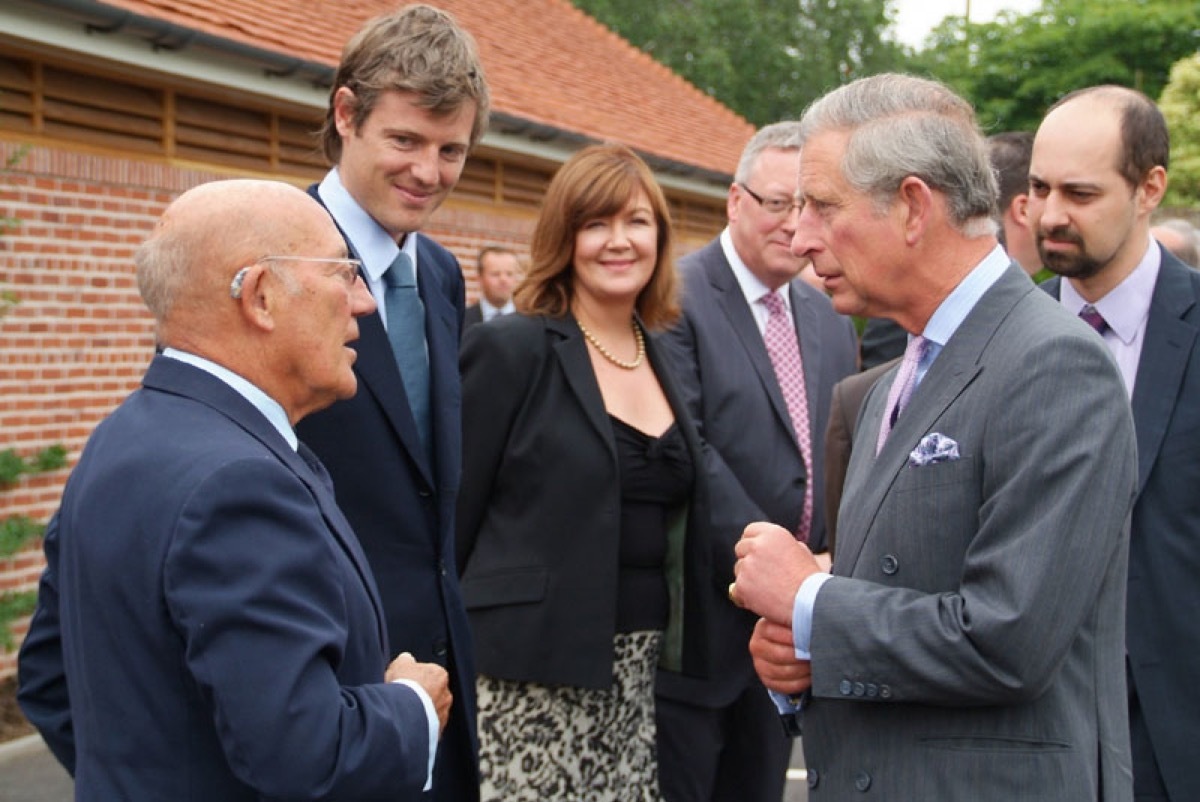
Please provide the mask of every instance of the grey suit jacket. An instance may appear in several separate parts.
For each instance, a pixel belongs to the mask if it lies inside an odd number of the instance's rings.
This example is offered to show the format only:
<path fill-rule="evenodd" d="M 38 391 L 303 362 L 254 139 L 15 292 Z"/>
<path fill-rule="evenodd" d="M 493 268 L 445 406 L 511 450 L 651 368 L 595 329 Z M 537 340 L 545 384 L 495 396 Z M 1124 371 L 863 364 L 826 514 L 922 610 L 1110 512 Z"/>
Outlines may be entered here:
<path fill-rule="evenodd" d="M 813 696 L 804 718 L 804 748 L 810 775 L 810 799 L 861 799 L 865 787 L 878 799 L 1067 800 L 1129 800 L 1132 788 L 1124 685 L 1124 580 L 1128 554 L 1128 519 L 1137 478 L 1133 426 L 1119 372 L 1095 334 L 1046 296 L 1014 265 L 987 291 L 933 363 L 877 459 L 874 445 L 893 375 L 883 377 L 868 395 L 852 453 L 841 516 L 835 573 L 815 598 L 812 637 Z M 919 467 L 909 463 L 910 452 L 931 432 L 955 439 L 960 458 Z"/>
<path fill-rule="evenodd" d="M 719 706 L 731 702 L 754 676 L 746 647 L 755 617 L 734 607 L 725 596 L 726 585 L 732 578 L 733 548 L 745 524 L 764 519 L 794 530 L 801 518 L 806 482 L 814 481 L 814 509 L 810 543 L 815 551 L 823 550 L 825 540 L 822 471 L 807 475 L 785 402 L 752 313 L 717 240 L 679 261 L 683 282 L 684 319 L 663 338 L 676 365 L 682 397 L 699 426 L 701 435 L 723 461 L 740 487 L 715 482 L 713 506 L 727 515 L 734 509 L 744 509 L 739 521 L 711 545 L 717 574 L 728 578 L 714 591 L 720 595 L 717 614 L 708 624 L 709 637 L 728 645 L 716 680 L 700 682 L 672 675 L 659 675 L 659 692 L 684 701 Z M 830 393 L 835 382 L 855 371 L 857 344 L 851 320 L 835 313 L 827 296 L 797 279 L 788 286 L 804 363 L 814 467 L 823 465 L 823 433 L 828 421 Z"/>
<path fill-rule="evenodd" d="M 1127 615 L 1127 644 L 1132 678 L 1163 780 L 1172 800 L 1200 799 L 1200 761 L 1195 760 L 1194 737 L 1200 730 L 1200 630 L 1196 613 L 1200 610 L 1200 457 L 1200 297 L 1200 274 L 1163 249 L 1161 268 L 1152 299 L 1132 400 L 1138 452 L 1138 496 L 1132 518 Z M 1058 278 L 1043 285 L 1056 299 L 1060 293 Z"/>

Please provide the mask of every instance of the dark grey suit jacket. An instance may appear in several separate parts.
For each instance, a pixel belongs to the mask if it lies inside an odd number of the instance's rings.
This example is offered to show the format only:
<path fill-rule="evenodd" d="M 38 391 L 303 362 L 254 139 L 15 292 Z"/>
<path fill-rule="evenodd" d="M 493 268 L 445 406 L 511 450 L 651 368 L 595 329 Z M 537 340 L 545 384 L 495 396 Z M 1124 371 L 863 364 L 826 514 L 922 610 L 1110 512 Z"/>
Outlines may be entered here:
<path fill-rule="evenodd" d="M 1151 300 L 1151 305 L 1131 405 L 1137 434 L 1139 495 L 1133 511 L 1128 589 L 1127 642 L 1131 674 L 1162 777 L 1172 800 L 1200 799 L 1200 763 L 1192 752 L 1195 734 L 1200 731 L 1200 569 L 1200 348 L 1196 347 L 1200 324 L 1200 274 L 1163 249 L 1160 273 Z M 1043 285 L 1056 299 L 1060 293 L 1057 277 Z"/>
<path fill-rule="evenodd" d="M 712 546 L 718 574 L 727 577 L 717 590 L 720 597 L 707 631 L 714 641 L 728 645 L 715 679 L 702 683 L 665 673 L 659 675 L 659 693 L 691 703 L 721 706 L 730 702 L 755 678 L 746 647 L 755 617 L 733 606 L 724 595 L 727 584 L 732 579 L 733 548 L 745 523 L 765 519 L 794 530 L 801 517 L 806 482 L 813 481 L 814 510 L 810 542 L 815 552 L 823 550 L 825 541 L 822 471 L 808 477 L 783 397 L 752 312 L 717 239 L 697 252 L 681 259 L 684 316 L 680 323 L 662 337 L 677 367 L 682 394 L 700 429 L 701 435 L 728 467 L 740 487 L 715 486 L 714 493 L 727 493 L 715 502 L 729 509 L 742 504 L 746 510 L 741 526 L 733 526 Z M 835 382 L 855 371 L 857 343 L 851 320 L 835 313 L 827 296 L 797 279 L 788 288 L 804 362 L 814 466 L 823 465 L 823 433 L 828 421 L 830 392 Z"/>
<path fill-rule="evenodd" d="M 1132 791 L 1124 675 L 1124 589 L 1128 552 L 1128 520 L 1137 481 L 1133 424 L 1117 367 L 1096 335 L 1031 283 L 1014 264 L 981 298 L 929 369 L 877 458 L 874 446 L 892 376 L 884 376 L 869 393 L 855 439 L 840 518 L 835 575 L 816 596 L 812 635 L 812 699 L 804 715 L 804 748 L 813 799 L 861 799 L 864 787 L 879 799 L 1066 800 L 1130 800 Z M 918 467 L 909 454 L 933 432 L 955 440 L 959 458 Z"/>

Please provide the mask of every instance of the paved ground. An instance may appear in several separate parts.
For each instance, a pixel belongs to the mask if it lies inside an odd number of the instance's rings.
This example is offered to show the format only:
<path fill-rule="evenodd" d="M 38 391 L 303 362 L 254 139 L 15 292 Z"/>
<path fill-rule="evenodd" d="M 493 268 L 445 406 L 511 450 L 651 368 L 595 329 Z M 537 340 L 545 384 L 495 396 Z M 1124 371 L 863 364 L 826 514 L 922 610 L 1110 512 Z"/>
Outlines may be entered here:
<path fill-rule="evenodd" d="M 73 784 L 70 778 L 49 753 L 38 736 L 30 736 L 7 744 L 0 745 L 0 802 L 70 802 L 73 794 Z M 802 769 L 803 763 L 798 744 L 794 752 L 784 802 L 807 802 L 807 788 Z"/>

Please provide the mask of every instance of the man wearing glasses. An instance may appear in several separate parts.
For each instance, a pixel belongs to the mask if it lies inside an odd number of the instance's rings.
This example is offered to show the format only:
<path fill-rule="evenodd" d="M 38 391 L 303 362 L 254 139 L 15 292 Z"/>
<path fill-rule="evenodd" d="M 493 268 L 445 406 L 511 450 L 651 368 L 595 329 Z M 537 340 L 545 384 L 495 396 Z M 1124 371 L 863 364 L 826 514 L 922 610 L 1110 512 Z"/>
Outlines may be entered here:
<path fill-rule="evenodd" d="M 301 191 L 283 183 L 239 180 L 207 183 L 177 198 L 135 257 L 139 290 L 153 315 L 163 352 L 154 358 L 139 388 L 96 428 L 72 474 L 45 538 L 46 562 L 37 607 L 19 657 L 19 702 L 74 780 L 78 800 L 419 799 L 430 782 L 433 748 L 452 701 L 444 668 L 387 650 L 379 593 L 354 533 L 338 508 L 326 472 L 292 428 L 302 417 L 354 394 L 356 321 L 375 309 L 337 230 L 325 212 Z"/>
<path fill-rule="evenodd" d="M 684 318 L 665 338 L 679 366 L 682 389 L 703 435 L 738 480 L 724 511 L 737 508 L 750 517 L 716 533 L 715 558 L 727 561 L 728 578 L 732 580 L 733 550 L 742 526 L 758 515 L 791 530 L 816 552 L 826 551 L 822 476 L 823 442 L 833 384 L 856 369 L 857 342 L 850 320 L 835 313 L 826 296 L 797 278 L 807 261 L 791 254 L 791 240 L 795 230 L 799 141 L 796 123 L 765 126 L 750 140 L 741 157 L 727 199 L 728 226 L 717 239 L 679 262 L 684 284 Z M 791 742 L 782 729 L 778 713 L 755 675 L 746 645 L 756 618 L 723 598 L 719 615 L 703 623 L 711 640 L 729 645 L 719 668 L 711 679 L 703 680 L 663 671 L 658 678 L 658 732 L 661 785 L 668 802 L 723 800 L 778 802 L 782 795 Z"/>

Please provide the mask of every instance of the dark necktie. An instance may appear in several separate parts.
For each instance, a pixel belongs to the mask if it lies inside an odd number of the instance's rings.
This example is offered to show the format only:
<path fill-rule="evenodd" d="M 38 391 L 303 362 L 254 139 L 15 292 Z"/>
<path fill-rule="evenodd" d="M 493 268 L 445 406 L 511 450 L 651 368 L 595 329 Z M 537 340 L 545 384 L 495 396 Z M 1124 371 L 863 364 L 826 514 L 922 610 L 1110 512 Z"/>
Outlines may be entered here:
<path fill-rule="evenodd" d="M 768 319 L 764 332 L 764 342 L 785 402 L 805 467 L 807 477 L 802 515 L 796 533 L 798 540 L 807 541 L 811 529 L 813 506 L 813 472 L 810 425 L 802 359 L 794 324 L 788 315 L 784 302 L 776 293 L 772 292 L 759 299 L 768 311 Z"/>
<path fill-rule="evenodd" d="M 888 436 L 898 417 L 903 411 L 916 388 L 919 364 L 925 355 L 928 342 L 923 336 L 917 336 L 910 339 L 905 351 L 900 367 L 889 391 L 885 412 L 877 441 L 876 456 L 880 453 Z"/>
<path fill-rule="evenodd" d="M 384 274 L 385 290 L 385 309 L 387 317 L 387 333 L 423 447 L 428 455 L 430 438 L 430 406 L 429 369 L 425 335 L 425 320 L 424 307 L 417 290 L 412 262 L 406 253 L 400 252 Z"/>
<path fill-rule="evenodd" d="M 1108 330 L 1109 326 L 1101 314 L 1091 304 L 1086 304 L 1081 309 L 1079 313 L 1079 317 L 1091 326 L 1098 334 L 1102 335 Z"/>

